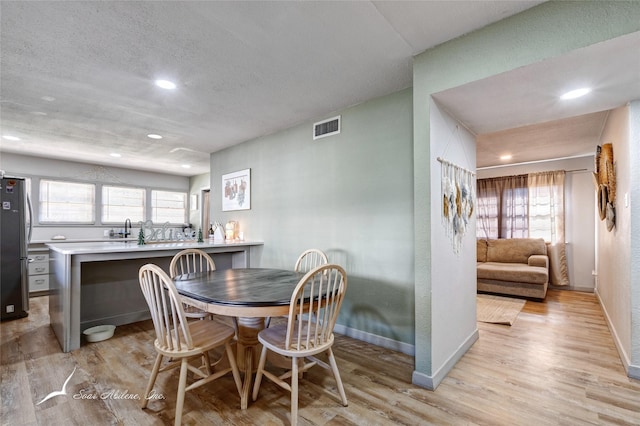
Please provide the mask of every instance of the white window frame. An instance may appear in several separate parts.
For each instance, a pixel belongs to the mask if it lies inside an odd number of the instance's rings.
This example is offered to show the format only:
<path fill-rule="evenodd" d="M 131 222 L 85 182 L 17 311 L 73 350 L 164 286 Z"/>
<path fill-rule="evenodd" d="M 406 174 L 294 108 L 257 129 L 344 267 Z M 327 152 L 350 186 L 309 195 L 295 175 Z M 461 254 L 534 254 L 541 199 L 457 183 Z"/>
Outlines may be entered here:
<path fill-rule="evenodd" d="M 188 205 L 187 192 L 181 191 L 164 190 L 156 189 L 151 189 L 151 195 L 150 212 L 151 219 L 154 224 L 165 223 L 168 221 L 170 225 L 183 225 L 188 222 L 187 217 L 188 213 Z M 182 207 L 157 206 L 159 194 L 173 194 L 180 195 L 183 199 L 177 203 L 182 203 Z M 165 210 L 181 210 L 182 214 L 181 216 L 182 220 L 178 221 L 166 220 L 166 216 L 159 216 L 160 209 Z M 170 203 L 169 199 L 162 201 Z"/>
<path fill-rule="evenodd" d="M 96 185 L 91 183 L 84 183 L 55 179 L 46 179 L 42 178 L 39 183 L 38 223 L 48 225 L 70 224 L 91 225 L 95 224 L 96 212 Z M 80 188 L 85 186 L 85 190 L 90 189 L 91 195 L 91 200 L 86 202 L 75 202 L 70 196 L 66 197 L 63 196 L 52 199 L 51 186 L 64 185 Z M 64 208 L 59 212 L 51 213 L 57 206 L 77 204 L 84 207 L 83 211 L 89 215 L 83 218 L 78 216 L 73 217 L 73 213 L 78 212 L 77 208 L 72 209 Z M 56 213 L 61 215 L 61 211 L 65 220 L 57 219 L 53 219 Z M 61 189 L 56 186 L 55 190 Z"/>
<path fill-rule="evenodd" d="M 118 185 L 104 184 L 101 187 L 102 198 L 101 196 L 101 224 L 122 224 L 126 219 L 130 219 L 134 223 L 146 220 L 146 199 L 147 189 L 140 187 L 134 187 Z M 116 194 L 109 194 L 110 189 L 135 192 L 140 192 L 139 198 L 118 198 Z M 118 215 L 115 211 L 124 208 L 128 208 L 129 212 Z M 137 209 L 141 209 L 138 215 L 131 213 Z M 128 203 L 127 199 L 134 200 L 134 203 Z M 110 210 L 114 210 L 113 214 Z"/>

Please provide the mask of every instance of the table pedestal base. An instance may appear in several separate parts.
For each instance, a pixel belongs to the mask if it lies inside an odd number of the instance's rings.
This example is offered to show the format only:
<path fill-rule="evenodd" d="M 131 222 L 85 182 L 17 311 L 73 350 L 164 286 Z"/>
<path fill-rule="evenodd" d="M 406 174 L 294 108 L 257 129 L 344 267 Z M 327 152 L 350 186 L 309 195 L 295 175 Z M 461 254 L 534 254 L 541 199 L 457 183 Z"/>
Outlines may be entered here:
<path fill-rule="evenodd" d="M 244 373 L 243 383 L 241 395 L 241 409 L 247 409 L 253 381 L 253 373 L 257 370 L 260 353 L 262 346 L 257 338 L 258 334 L 264 327 L 264 318 L 248 318 L 240 317 L 238 320 L 238 329 L 237 360 L 239 369 Z"/>

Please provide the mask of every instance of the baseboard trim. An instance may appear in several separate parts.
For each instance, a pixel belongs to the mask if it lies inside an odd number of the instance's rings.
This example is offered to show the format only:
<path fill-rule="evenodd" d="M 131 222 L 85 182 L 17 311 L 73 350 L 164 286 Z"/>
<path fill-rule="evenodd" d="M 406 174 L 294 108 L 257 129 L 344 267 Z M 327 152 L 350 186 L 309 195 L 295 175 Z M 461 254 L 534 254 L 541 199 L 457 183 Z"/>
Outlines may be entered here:
<path fill-rule="evenodd" d="M 629 377 L 638 380 L 640 380 L 640 366 L 630 365 L 627 371 L 628 378 Z"/>
<path fill-rule="evenodd" d="M 420 372 L 414 370 L 412 376 L 412 384 L 433 391 L 435 391 L 436 386 L 434 386 L 434 381 L 432 377 Z"/>
<path fill-rule="evenodd" d="M 108 324 L 117 326 L 129 324 L 150 319 L 151 317 L 149 309 L 144 310 L 100 318 L 95 318 L 82 320 L 80 324 L 80 331 L 94 326 Z"/>
<path fill-rule="evenodd" d="M 612 336 L 613 340 L 627 376 L 640 379 L 640 368 L 632 365 L 629 358 L 625 352 L 613 323 L 597 289 L 597 287 L 594 292 L 599 303 L 603 311 L 606 322 Z"/>
<path fill-rule="evenodd" d="M 415 356 L 415 346 L 411 344 L 403 342 L 355 329 L 338 324 L 336 324 L 333 330 L 337 333 L 378 346 L 406 354 L 411 356 Z"/>
<path fill-rule="evenodd" d="M 594 293 L 595 291 L 594 287 L 590 287 L 568 286 L 559 286 L 549 285 L 548 289 L 571 291 L 590 293 Z"/>
<path fill-rule="evenodd" d="M 423 373 L 415 370 L 412 374 L 412 384 L 434 391 L 449 373 L 456 364 L 479 338 L 479 332 L 477 328 L 474 331 L 458 348 L 432 376 Z"/>

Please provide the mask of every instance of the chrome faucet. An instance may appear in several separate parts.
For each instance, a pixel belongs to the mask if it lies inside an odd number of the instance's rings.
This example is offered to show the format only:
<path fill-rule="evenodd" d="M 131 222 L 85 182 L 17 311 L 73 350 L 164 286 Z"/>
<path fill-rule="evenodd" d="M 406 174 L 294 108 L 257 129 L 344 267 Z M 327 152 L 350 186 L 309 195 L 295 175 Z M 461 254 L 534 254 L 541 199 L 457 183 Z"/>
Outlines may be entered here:
<path fill-rule="evenodd" d="M 131 236 L 131 230 L 132 226 L 131 221 L 128 217 L 125 221 L 124 228 L 123 238 L 127 238 L 130 234 Z"/>

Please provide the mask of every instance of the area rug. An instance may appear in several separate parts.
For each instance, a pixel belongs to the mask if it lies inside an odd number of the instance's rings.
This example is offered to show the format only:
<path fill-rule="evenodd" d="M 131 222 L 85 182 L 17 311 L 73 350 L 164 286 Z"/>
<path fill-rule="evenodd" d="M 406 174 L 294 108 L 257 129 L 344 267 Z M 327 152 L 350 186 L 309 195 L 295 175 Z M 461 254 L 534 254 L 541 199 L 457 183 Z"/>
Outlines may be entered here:
<path fill-rule="evenodd" d="M 482 322 L 507 325 L 512 326 L 515 320 L 527 301 L 519 299 L 482 294 L 477 294 L 477 320 Z"/>

